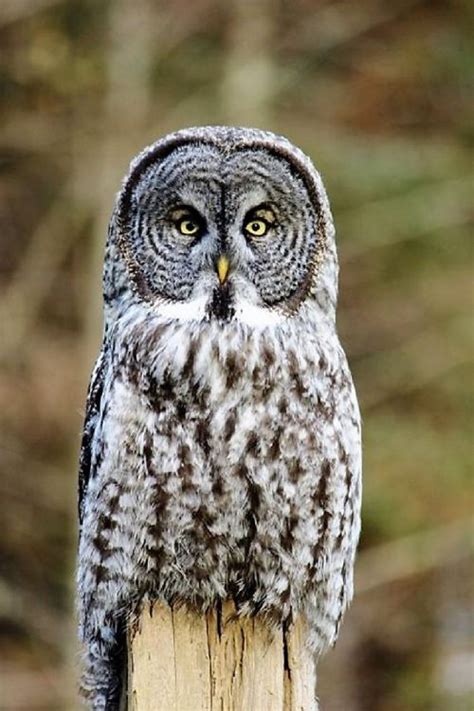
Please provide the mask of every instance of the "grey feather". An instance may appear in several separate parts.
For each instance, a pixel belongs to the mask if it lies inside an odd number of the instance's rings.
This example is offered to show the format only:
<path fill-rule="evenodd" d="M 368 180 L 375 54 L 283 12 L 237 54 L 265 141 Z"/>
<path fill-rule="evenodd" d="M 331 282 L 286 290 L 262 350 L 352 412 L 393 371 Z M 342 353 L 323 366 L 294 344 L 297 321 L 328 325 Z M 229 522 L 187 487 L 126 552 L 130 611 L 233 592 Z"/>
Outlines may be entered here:
<path fill-rule="evenodd" d="M 308 622 L 308 642 L 317 657 L 335 641 L 343 613 L 352 597 L 354 557 L 360 530 L 361 463 L 360 415 L 350 373 L 335 327 L 338 270 L 332 217 L 322 181 L 308 157 L 282 137 L 252 129 L 211 127 L 182 130 L 157 142 L 136 157 L 118 195 L 109 233 L 104 272 L 105 344 L 90 388 L 81 465 L 82 517 L 78 565 L 78 599 L 81 637 L 85 647 L 84 695 L 93 709 L 115 709 L 119 692 L 121 641 L 126 619 L 143 596 L 192 604 L 204 610 L 227 598 L 234 598 L 240 614 L 262 614 L 271 627 L 303 614 Z M 199 228 L 191 237 L 180 232 L 178 216 L 184 208 Z M 217 277 L 216 262 L 224 254 L 231 266 L 224 284 Z M 246 227 L 263 215 L 266 236 L 253 236 Z"/>

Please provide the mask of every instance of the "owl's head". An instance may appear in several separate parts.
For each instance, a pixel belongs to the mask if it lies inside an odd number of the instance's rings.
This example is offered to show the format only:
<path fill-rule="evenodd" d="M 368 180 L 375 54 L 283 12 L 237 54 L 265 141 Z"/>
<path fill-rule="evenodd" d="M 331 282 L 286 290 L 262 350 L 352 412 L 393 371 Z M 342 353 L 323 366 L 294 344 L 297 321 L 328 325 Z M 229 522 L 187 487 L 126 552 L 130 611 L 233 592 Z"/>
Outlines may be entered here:
<path fill-rule="evenodd" d="M 105 303 L 115 308 L 128 298 L 144 300 L 160 313 L 171 318 L 231 320 L 267 324 L 294 314 L 305 304 L 312 304 L 333 318 L 337 286 L 337 265 L 334 244 L 334 229 L 326 194 L 319 175 L 307 157 L 283 138 L 258 130 L 221 127 L 206 127 L 185 130 L 169 135 L 143 151 L 133 162 L 119 194 L 111 224 L 105 271 Z"/>

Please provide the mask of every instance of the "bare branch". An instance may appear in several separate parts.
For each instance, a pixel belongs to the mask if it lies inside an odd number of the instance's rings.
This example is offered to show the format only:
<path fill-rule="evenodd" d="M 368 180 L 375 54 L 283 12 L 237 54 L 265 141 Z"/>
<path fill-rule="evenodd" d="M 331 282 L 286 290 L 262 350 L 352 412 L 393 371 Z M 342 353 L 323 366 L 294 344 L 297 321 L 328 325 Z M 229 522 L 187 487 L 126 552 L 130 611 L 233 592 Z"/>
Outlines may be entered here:
<path fill-rule="evenodd" d="M 18 21 L 24 20 L 41 11 L 63 2 L 63 0 L 2 0 L 0 7 L 0 27 Z"/>
<path fill-rule="evenodd" d="M 363 257 L 374 248 L 389 246 L 405 240 L 420 238 L 432 231 L 452 228 L 468 224 L 472 217 L 471 201 L 474 181 L 474 176 L 469 175 L 428 184 L 424 184 L 406 193 L 363 203 L 357 208 L 338 212 L 339 232 L 351 233 L 351 239 L 344 244 L 343 256 L 345 261 Z M 383 229 L 383 225 L 388 225 L 387 229 Z"/>
<path fill-rule="evenodd" d="M 381 586 L 416 575 L 424 573 L 433 568 L 444 566 L 455 561 L 469 557 L 474 553 L 473 520 L 468 518 L 382 544 L 359 553 L 356 569 L 356 595 L 369 592 Z"/>
<path fill-rule="evenodd" d="M 66 197 L 68 193 L 68 184 L 65 189 L 53 202 L 49 210 L 30 238 L 29 245 L 11 283 L 7 289 L 0 305 L 0 320 L 8 326 L 1 341 L 0 356 L 4 360 L 18 353 L 24 340 L 30 333 L 46 296 L 55 280 L 58 271 L 76 235 L 76 231 L 71 227 L 71 213 L 70 202 Z"/>

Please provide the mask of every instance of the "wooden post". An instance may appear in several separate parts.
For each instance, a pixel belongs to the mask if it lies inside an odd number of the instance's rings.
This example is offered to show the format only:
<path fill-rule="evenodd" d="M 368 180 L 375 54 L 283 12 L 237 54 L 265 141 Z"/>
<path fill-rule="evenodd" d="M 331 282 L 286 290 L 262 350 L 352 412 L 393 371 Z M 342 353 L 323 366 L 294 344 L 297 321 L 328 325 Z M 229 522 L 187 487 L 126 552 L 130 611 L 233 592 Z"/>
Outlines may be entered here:
<path fill-rule="evenodd" d="M 147 604 L 143 607 L 138 623 L 128 630 L 128 711 L 317 711 L 318 707 L 315 695 L 315 674 L 314 661 L 304 645 L 302 622 L 297 622 L 286 634 L 281 628 L 271 635 L 264 622 L 256 618 L 235 618 L 233 603 L 224 603 L 222 611 L 212 611 L 204 615 L 181 608 L 173 608 L 164 603 Z"/>

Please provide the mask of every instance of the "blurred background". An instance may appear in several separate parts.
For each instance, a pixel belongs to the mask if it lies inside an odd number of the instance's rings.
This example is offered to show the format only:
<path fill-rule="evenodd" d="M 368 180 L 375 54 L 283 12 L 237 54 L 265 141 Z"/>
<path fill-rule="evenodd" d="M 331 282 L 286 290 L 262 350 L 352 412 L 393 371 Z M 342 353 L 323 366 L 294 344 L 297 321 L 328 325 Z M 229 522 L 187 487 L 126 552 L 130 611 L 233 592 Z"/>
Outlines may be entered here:
<path fill-rule="evenodd" d="M 365 422 L 365 488 L 363 530 L 356 580 L 356 601 L 347 617 L 339 643 L 320 666 L 319 689 L 323 711 L 466 711 L 474 706 L 472 535 L 472 369 L 472 248 L 469 240 L 473 189 L 471 87 L 474 52 L 469 40 L 474 7 L 468 0 L 172 0 L 2 0 L 0 6 L 1 92 L 0 182 L 0 471 L 0 710 L 74 710 L 77 652 L 73 611 L 76 473 L 87 381 L 101 338 L 100 270 L 107 222 L 120 181 L 133 154 L 156 137 L 182 126 L 211 123 L 254 125 L 285 134 L 313 157 L 325 180 L 335 216 L 341 261 L 339 329 L 351 362 Z"/>

